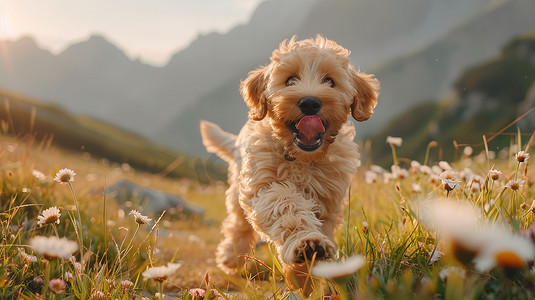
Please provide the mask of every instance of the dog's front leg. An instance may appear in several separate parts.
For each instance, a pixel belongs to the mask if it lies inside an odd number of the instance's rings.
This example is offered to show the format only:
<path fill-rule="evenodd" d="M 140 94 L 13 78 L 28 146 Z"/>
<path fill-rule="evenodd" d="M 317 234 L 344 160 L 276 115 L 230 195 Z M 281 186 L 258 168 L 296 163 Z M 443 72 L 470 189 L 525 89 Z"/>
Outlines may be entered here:
<path fill-rule="evenodd" d="M 322 220 L 318 217 L 320 213 L 320 207 L 316 200 L 306 197 L 293 183 L 285 182 L 275 182 L 261 189 L 248 201 L 250 222 L 261 235 L 275 244 L 280 259 L 286 264 L 300 263 L 311 259 L 315 253 L 317 259 L 324 259 L 334 257 L 336 253 L 336 244 L 322 231 Z"/>

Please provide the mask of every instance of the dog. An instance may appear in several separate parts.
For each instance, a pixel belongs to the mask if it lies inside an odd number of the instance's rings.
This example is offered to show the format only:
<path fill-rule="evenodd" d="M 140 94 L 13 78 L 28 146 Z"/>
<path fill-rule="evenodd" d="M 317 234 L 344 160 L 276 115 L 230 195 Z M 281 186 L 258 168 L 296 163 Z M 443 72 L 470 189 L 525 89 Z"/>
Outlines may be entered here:
<path fill-rule="evenodd" d="M 249 119 L 237 136 L 223 131 L 218 125 L 205 121 L 200 124 L 203 143 L 208 151 L 215 153 L 229 164 L 228 175 L 229 188 L 226 192 L 226 206 L 228 215 L 222 224 L 223 239 L 217 247 L 216 260 L 219 268 L 229 274 L 237 274 L 243 265 L 243 259 L 237 258 L 250 253 L 259 238 L 273 244 L 287 276 L 292 276 L 306 261 L 336 258 L 338 252 L 334 236 L 335 230 L 342 220 L 351 178 L 361 163 L 358 148 L 354 142 L 355 130 L 352 122 L 348 120 L 349 114 L 358 121 L 365 121 L 371 117 L 377 104 L 379 82 L 373 75 L 360 72 L 352 66 L 348 57 L 350 52 L 333 41 L 319 35 L 314 39 L 297 40 L 295 36 L 282 42 L 272 53 L 270 63 L 250 72 L 245 80 L 241 82 L 240 91 L 249 109 Z"/>

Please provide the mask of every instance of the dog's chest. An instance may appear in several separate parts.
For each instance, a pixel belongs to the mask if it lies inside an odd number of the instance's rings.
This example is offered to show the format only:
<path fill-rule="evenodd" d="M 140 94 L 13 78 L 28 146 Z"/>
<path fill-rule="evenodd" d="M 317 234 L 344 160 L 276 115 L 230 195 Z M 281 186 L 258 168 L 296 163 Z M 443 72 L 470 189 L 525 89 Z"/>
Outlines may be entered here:
<path fill-rule="evenodd" d="M 286 161 L 282 161 L 278 166 L 276 170 L 276 175 L 277 181 L 282 182 L 291 183 L 302 192 L 305 198 L 328 199 L 335 197 L 343 197 L 339 194 L 347 188 L 346 179 L 336 167 L 326 162 L 314 162 L 306 163 L 295 161 L 290 162 Z"/>

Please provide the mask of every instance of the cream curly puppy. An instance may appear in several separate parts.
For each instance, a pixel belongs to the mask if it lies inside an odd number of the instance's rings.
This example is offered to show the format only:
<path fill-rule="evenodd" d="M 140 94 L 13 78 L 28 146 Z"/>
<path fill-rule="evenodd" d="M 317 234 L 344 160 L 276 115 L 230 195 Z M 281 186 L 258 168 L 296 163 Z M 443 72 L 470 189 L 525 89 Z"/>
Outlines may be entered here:
<path fill-rule="evenodd" d="M 241 84 L 241 92 L 245 102 L 250 109 L 248 121 L 237 136 L 223 131 L 215 124 L 201 120 L 201 131 L 205 147 L 229 163 L 229 188 L 226 192 L 226 204 L 228 215 L 222 225 L 223 239 L 217 249 L 216 260 L 220 268 L 228 273 L 236 273 L 243 263 L 238 257 L 250 252 L 254 247 L 258 237 L 275 245 L 279 258 L 287 272 L 315 255 L 315 259 L 329 259 L 337 256 L 337 246 L 334 239 L 334 230 L 341 223 L 351 176 L 360 164 L 357 146 L 353 141 L 355 134 L 354 125 L 347 119 L 350 114 L 358 121 L 364 121 L 371 117 L 377 102 L 379 83 L 373 76 L 355 70 L 348 58 L 350 52 L 333 41 L 318 36 L 314 39 L 298 41 L 294 37 L 281 43 L 279 48 L 273 51 L 270 63 L 251 72 Z"/>

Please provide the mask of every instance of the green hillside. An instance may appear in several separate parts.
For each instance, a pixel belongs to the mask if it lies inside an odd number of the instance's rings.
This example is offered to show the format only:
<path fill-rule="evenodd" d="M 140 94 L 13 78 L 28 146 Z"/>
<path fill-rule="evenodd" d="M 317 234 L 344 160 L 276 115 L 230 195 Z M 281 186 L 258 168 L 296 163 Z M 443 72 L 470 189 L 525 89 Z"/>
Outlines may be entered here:
<path fill-rule="evenodd" d="M 454 91 L 451 96 L 438 102 L 431 101 L 415 106 L 393 120 L 381 130 L 370 137 L 374 150 L 371 157 L 374 162 L 386 165 L 392 161 L 390 155 L 391 149 L 384 144 L 387 136 L 399 136 L 404 138 L 404 143 L 397 154 L 403 157 L 415 157 L 424 158 L 426 146 L 431 141 L 438 141 L 441 156 L 434 155 L 436 159 L 455 159 L 454 139 L 458 144 L 469 144 L 477 151 L 483 150 L 483 134 L 487 139 L 512 122 L 529 108 L 532 100 L 528 99 L 528 90 L 535 85 L 535 34 L 528 34 L 516 38 L 506 45 L 498 57 L 480 65 L 467 69 L 454 84 Z M 532 134 L 532 126 L 515 124 L 489 143 L 490 149 L 509 145 L 511 136 L 506 133 L 517 132 L 517 125 L 523 133 Z"/>
<path fill-rule="evenodd" d="M 177 152 L 151 142 L 138 135 L 100 121 L 86 117 L 73 115 L 55 105 L 49 104 L 11 92 L 0 89 L 0 122 L 2 133 L 22 137 L 29 136 L 33 137 L 38 141 L 51 141 L 53 145 L 72 150 L 87 152 L 95 156 L 105 158 L 114 162 L 127 163 L 138 169 L 159 173 L 174 177 L 190 178 L 204 182 L 214 179 L 220 180 L 224 178 L 224 173 L 219 165 L 210 165 L 196 157 Z M 142 122 L 147 120 L 138 120 Z"/>

